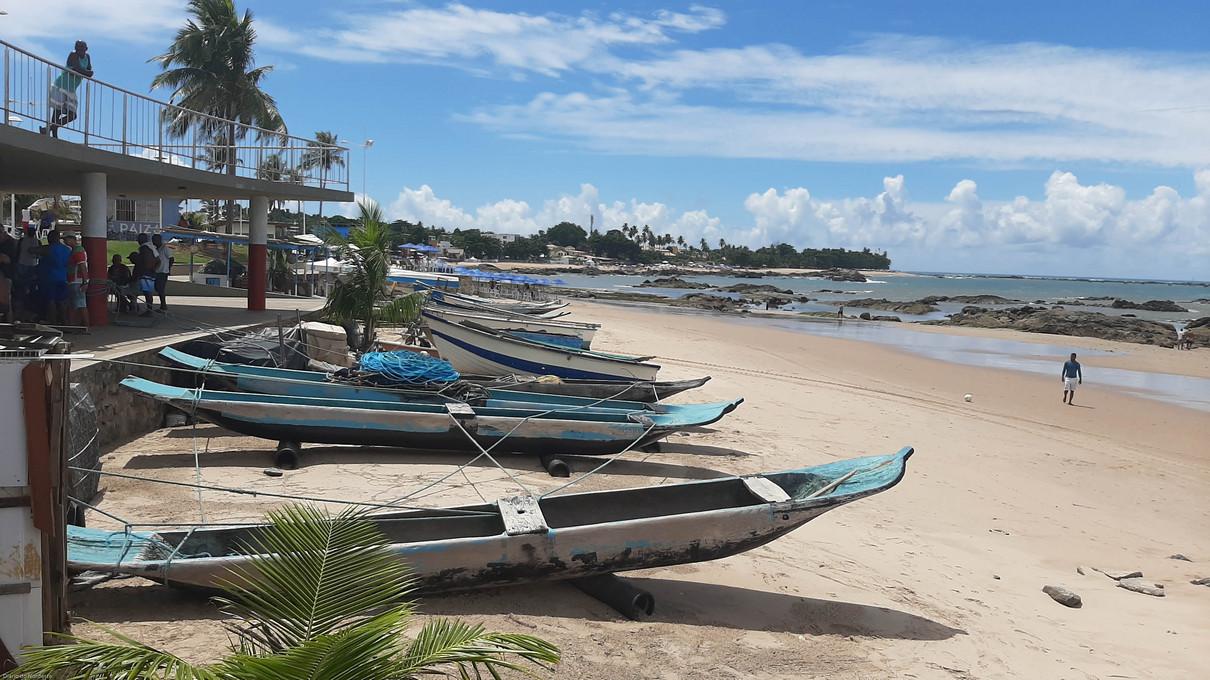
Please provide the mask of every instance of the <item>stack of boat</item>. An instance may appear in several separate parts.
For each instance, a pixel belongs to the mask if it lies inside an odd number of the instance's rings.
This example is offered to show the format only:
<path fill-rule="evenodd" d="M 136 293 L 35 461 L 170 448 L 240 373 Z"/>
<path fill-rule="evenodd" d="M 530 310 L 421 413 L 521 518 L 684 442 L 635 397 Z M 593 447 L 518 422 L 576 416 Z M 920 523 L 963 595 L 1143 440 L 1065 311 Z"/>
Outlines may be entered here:
<path fill-rule="evenodd" d="M 670 405 L 664 398 L 702 386 L 709 378 L 660 383 L 652 357 L 617 354 L 591 348 L 600 325 L 566 320 L 566 303 L 483 298 L 430 288 L 418 282 L 428 295 L 421 317 L 433 346 L 450 365 L 436 378 L 394 384 L 358 379 L 358 373 L 297 370 L 218 362 L 168 348 L 160 354 L 178 369 L 204 378 L 197 388 L 166 385 L 131 376 L 121 385 L 237 432 L 278 441 L 278 462 L 284 466 L 298 461 L 302 442 L 455 451 L 472 458 L 485 454 L 539 454 L 552 474 L 567 474 L 567 464 L 557 456 L 615 454 L 720 420 L 744 400 Z M 489 504 L 380 513 L 372 518 L 410 565 L 422 589 L 432 591 L 593 575 L 720 558 L 765 544 L 833 508 L 892 487 L 902 478 L 911 450 L 786 471 L 633 489 L 508 498 Z M 203 526 L 179 532 L 125 533 L 122 546 L 95 529 L 72 529 L 69 558 L 74 568 L 141 575 L 184 586 L 212 588 L 233 564 L 252 558 L 238 550 L 250 527 Z"/>

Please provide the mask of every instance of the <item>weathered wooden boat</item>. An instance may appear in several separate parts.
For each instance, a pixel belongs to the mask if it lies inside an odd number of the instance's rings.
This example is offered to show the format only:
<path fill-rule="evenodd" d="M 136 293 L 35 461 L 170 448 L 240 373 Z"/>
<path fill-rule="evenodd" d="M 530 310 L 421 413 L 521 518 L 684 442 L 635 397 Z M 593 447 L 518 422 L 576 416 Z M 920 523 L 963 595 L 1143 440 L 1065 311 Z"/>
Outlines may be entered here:
<path fill-rule="evenodd" d="M 722 403 L 668 406 L 665 411 L 608 409 L 509 403 L 498 405 L 472 406 L 461 402 L 435 403 L 431 401 L 391 402 L 263 394 L 174 387 L 131 376 L 119 384 L 143 396 L 162 401 L 206 420 L 242 434 L 285 442 L 384 446 L 479 453 L 481 447 L 495 446 L 499 453 L 606 455 L 616 453 L 628 446 L 644 447 L 678 431 L 713 423 L 736 408 L 743 400 Z"/>
<path fill-rule="evenodd" d="M 890 455 L 865 457 L 779 472 L 629 489 L 501 499 L 496 503 L 373 514 L 370 518 L 392 543 L 393 550 L 407 562 L 424 593 L 580 577 L 720 559 L 756 548 L 784 535 L 832 509 L 892 488 L 904 477 L 911 447 Z M 199 526 L 195 528 L 151 533 L 68 527 L 68 568 L 134 575 L 180 587 L 215 589 L 231 568 L 257 558 L 241 551 L 258 530 L 257 526 Z"/>
<path fill-rule="evenodd" d="M 529 341 L 465 322 L 453 323 L 425 309 L 421 318 L 431 334 L 431 340 L 442 356 L 460 372 L 479 374 L 553 375 L 562 378 L 597 380 L 655 380 L 660 366 L 646 362 L 652 357 L 637 357 L 586 350 L 575 350 Z"/>
<path fill-rule="evenodd" d="M 217 362 L 190 355 L 172 348 L 163 348 L 158 355 L 174 365 L 205 376 L 205 386 L 217 389 L 228 387 L 252 393 L 340 400 L 405 403 L 420 402 L 438 404 L 457 402 L 479 407 L 534 409 L 585 412 L 620 412 L 636 414 L 677 413 L 688 409 L 696 414 L 699 405 L 686 405 L 544 394 L 497 388 L 463 389 L 449 383 L 431 388 L 383 387 L 335 381 L 324 372 L 276 368 Z M 737 405 L 744 400 L 740 399 L 733 402 Z"/>
<path fill-rule="evenodd" d="M 563 344 L 580 349 L 589 349 L 596 331 L 600 328 L 600 324 L 582 323 L 560 320 L 544 319 L 523 315 L 507 315 L 473 311 L 457 308 L 430 305 L 428 311 L 453 323 L 471 322 L 491 329 L 510 333 L 529 340 L 540 341 L 548 340 L 556 344 L 561 342 L 563 338 L 572 338 L 575 342 Z"/>
<path fill-rule="evenodd" d="M 521 301 L 502 298 L 486 298 L 478 296 L 459 294 L 418 283 L 415 287 L 419 290 L 427 291 L 431 300 L 444 305 L 478 311 L 502 312 L 526 315 L 542 315 L 554 313 L 566 307 L 568 303 L 559 301 L 539 302 Z"/>

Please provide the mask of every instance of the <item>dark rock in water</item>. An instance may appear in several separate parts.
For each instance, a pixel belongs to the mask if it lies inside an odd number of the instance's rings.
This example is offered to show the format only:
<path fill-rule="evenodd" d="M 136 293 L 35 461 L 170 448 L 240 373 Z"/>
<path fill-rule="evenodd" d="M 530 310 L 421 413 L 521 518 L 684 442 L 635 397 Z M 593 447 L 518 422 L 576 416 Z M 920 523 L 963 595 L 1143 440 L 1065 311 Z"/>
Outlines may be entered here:
<path fill-rule="evenodd" d="M 1183 554 L 1177 553 L 1172 555 L 1168 556 L 1168 560 L 1169 559 L 1188 562 L 1192 562 L 1192 560 Z"/>
<path fill-rule="evenodd" d="M 805 275 L 815 277 L 836 281 L 867 282 L 868 279 L 861 273 L 855 270 L 849 269 L 832 268 L 832 269 L 823 270 Z"/>
<path fill-rule="evenodd" d="M 1186 338 L 1193 347 L 1210 347 L 1210 317 L 1202 317 L 1189 322 L 1185 325 L 1186 331 Z"/>
<path fill-rule="evenodd" d="M 986 294 L 978 294 L 974 295 L 940 296 L 928 296 L 920 299 L 918 302 L 929 304 L 934 304 L 938 302 L 950 302 L 972 304 L 1013 304 L 1023 302 L 1019 300 L 1006 298 L 998 295 Z M 1041 303 L 1045 301 L 1037 301 Z"/>
<path fill-rule="evenodd" d="M 678 277 L 663 277 L 650 280 L 645 280 L 634 287 L 653 287 L 675 289 L 706 289 L 712 287 L 708 284 L 684 280 Z"/>
<path fill-rule="evenodd" d="M 862 298 L 845 301 L 830 301 L 830 304 L 849 306 L 860 308 L 877 309 L 915 315 L 922 315 L 938 311 L 936 306 L 923 300 L 906 302 L 898 301 L 892 301 L 882 298 Z"/>
<path fill-rule="evenodd" d="M 863 313 L 859 314 L 859 318 L 863 320 L 870 320 L 872 319 L 872 315 L 868 312 L 861 312 Z"/>
<path fill-rule="evenodd" d="M 729 298 L 700 293 L 691 293 L 671 301 L 673 305 L 713 311 L 726 312 L 743 310 L 748 301 L 744 300 L 736 300 Z"/>
<path fill-rule="evenodd" d="M 1155 584 L 1141 578 L 1135 578 L 1124 578 L 1118 581 L 1118 587 L 1144 594 L 1150 595 L 1156 597 L 1165 597 L 1165 592 L 1161 584 Z"/>
<path fill-rule="evenodd" d="M 1092 312 L 1050 309 L 1028 305 L 1020 307 L 992 310 L 976 307 L 966 307 L 961 312 L 934 324 L 990 328 L 1006 328 L 1037 333 L 1083 337 L 1093 337 L 1118 341 L 1173 347 L 1175 343 L 1175 331 L 1171 324 Z M 1208 332 L 1207 344 L 1210 344 L 1210 332 Z"/>
<path fill-rule="evenodd" d="M 1137 315 L 1128 313 L 1124 313 L 1120 315 L 1120 316 L 1124 318 L 1137 318 Z"/>
<path fill-rule="evenodd" d="M 1128 300 L 1120 299 L 1115 299 L 1110 306 L 1116 309 L 1131 309 L 1148 311 L 1167 312 L 1184 312 L 1189 311 L 1184 308 L 1169 300 L 1152 300 L 1141 303 L 1136 303 Z"/>
<path fill-rule="evenodd" d="M 1082 608 L 1082 601 L 1079 595 L 1062 586 L 1047 585 L 1042 590 L 1058 603 L 1071 608 Z"/>
<path fill-rule="evenodd" d="M 789 295 L 793 295 L 794 291 L 787 289 L 782 289 L 771 285 L 763 284 L 740 283 L 716 289 L 720 291 L 736 293 L 773 293 Z"/>
<path fill-rule="evenodd" d="M 901 318 L 897 316 L 885 315 L 873 315 L 872 320 L 878 321 L 901 322 Z"/>

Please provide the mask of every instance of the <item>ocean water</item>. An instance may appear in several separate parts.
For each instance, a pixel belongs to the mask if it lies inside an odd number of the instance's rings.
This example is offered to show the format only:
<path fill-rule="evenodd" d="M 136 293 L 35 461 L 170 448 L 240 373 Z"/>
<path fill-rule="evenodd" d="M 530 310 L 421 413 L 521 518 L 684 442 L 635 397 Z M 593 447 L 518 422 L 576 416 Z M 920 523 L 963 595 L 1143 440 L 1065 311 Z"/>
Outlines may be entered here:
<path fill-rule="evenodd" d="M 892 322 L 838 321 L 807 316 L 775 318 L 720 314 L 699 310 L 671 307 L 661 309 L 664 314 L 705 315 L 714 316 L 734 323 L 775 327 L 793 331 L 879 344 L 922 356 L 952 363 L 1024 372 L 1054 377 L 1057 382 L 1062 363 L 1073 350 L 1082 357 L 1107 356 L 1108 352 L 1066 345 L 1062 336 L 1044 336 L 1049 342 L 1034 343 L 1007 339 L 926 332 Z M 1085 382 L 1136 396 L 1182 406 L 1210 413 L 1210 379 L 1183 375 L 1112 368 L 1085 366 Z M 1113 353 L 1119 355 L 1130 352 L 1125 349 Z M 977 393 L 977 386 L 970 390 Z"/>
<path fill-rule="evenodd" d="M 788 309 L 799 311 L 836 311 L 836 306 L 828 302 L 868 298 L 883 298 L 894 301 L 910 301 L 929 296 L 996 295 L 1032 304 L 1039 300 L 1049 304 L 1062 300 L 1078 300 L 1088 298 L 1120 298 L 1138 302 L 1150 300 L 1171 300 L 1192 311 L 1179 313 L 1122 310 L 1101 306 L 1107 302 L 1073 308 L 1112 314 L 1133 314 L 1141 318 L 1178 323 L 1185 320 L 1210 315 L 1210 282 L 1145 281 L 1098 278 L 997 277 L 984 275 L 924 273 L 879 275 L 875 272 L 866 283 L 828 281 L 824 279 L 773 276 L 755 279 L 708 275 L 681 277 L 715 286 L 726 286 L 738 283 L 767 284 L 813 298 L 813 302 L 792 304 Z M 696 291 L 690 290 L 636 287 L 641 281 L 657 276 L 597 275 L 568 274 L 561 276 L 569 287 L 609 290 L 622 290 L 676 297 Z M 919 316 L 895 314 L 905 321 L 918 321 L 943 318 L 960 310 L 966 303 L 938 303 L 939 312 Z M 846 304 L 846 314 L 855 314 L 866 310 Z M 872 314 L 893 314 L 886 311 L 871 309 Z"/>

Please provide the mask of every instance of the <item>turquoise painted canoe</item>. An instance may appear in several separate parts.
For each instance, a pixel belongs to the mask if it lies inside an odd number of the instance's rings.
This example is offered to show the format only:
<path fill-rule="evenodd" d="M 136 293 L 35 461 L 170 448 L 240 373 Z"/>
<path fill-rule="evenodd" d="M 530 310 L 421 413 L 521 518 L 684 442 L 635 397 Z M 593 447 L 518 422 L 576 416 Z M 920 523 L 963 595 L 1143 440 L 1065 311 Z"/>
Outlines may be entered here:
<path fill-rule="evenodd" d="M 711 404 L 681 405 L 669 411 L 606 409 L 552 408 L 544 404 L 471 406 L 465 403 L 395 402 L 264 394 L 175 387 L 132 376 L 123 380 L 120 385 L 143 396 L 161 401 L 239 433 L 285 442 L 363 445 L 478 453 L 481 446 L 502 453 L 606 455 L 616 453 L 628 446 L 645 446 L 678 431 L 713 423 L 737 407 L 743 400 Z"/>
<path fill-rule="evenodd" d="M 863 457 L 778 472 L 636 488 L 537 497 L 521 496 L 477 505 L 388 512 L 369 516 L 391 543 L 394 552 L 406 560 L 423 593 L 571 578 L 707 561 L 732 556 L 771 542 L 830 510 L 892 488 L 904 478 L 911 447 L 890 455 Z M 214 590 L 233 567 L 257 558 L 244 550 L 259 526 L 201 526 L 192 529 L 147 533 L 68 527 L 68 562 L 71 569 L 135 575 L 181 587 Z"/>
<path fill-rule="evenodd" d="M 288 396 L 403 403 L 418 402 L 443 404 L 462 400 L 435 389 L 382 388 L 331 381 L 327 373 L 217 362 L 191 355 L 172 348 L 164 348 L 158 354 L 172 364 L 205 376 L 208 384 L 217 387 L 214 382 L 230 385 L 241 391 Z M 552 395 L 494 388 L 481 390 L 487 396 L 467 401 L 472 405 L 505 408 L 572 410 L 586 413 L 599 412 L 652 413 L 675 414 L 688 411 L 696 417 L 698 404 L 684 405 Z M 730 403 L 737 405 L 744 400 L 740 399 Z"/>

